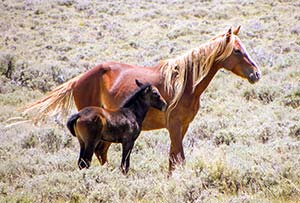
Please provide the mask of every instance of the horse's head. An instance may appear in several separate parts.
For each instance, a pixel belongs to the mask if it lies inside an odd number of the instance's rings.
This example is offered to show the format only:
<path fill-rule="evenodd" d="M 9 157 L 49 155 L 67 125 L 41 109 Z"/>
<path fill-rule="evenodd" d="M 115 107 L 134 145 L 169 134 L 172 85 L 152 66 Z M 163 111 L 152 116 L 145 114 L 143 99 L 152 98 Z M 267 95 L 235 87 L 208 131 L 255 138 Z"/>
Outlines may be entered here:
<path fill-rule="evenodd" d="M 162 111 L 166 111 L 167 107 L 167 104 L 163 97 L 161 95 L 158 89 L 155 87 L 149 84 L 145 89 L 143 93 L 144 93 L 144 97 L 147 103 L 149 103 L 149 105 Z M 136 81 L 137 86 L 141 87 L 145 85 L 143 84 L 137 80 Z"/>
<path fill-rule="evenodd" d="M 237 36 L 240 29 L 240 25 L 238 28 L 233 31 L 232 31 L 231 27 L 228 31 L 224 36 L 225 37 L 227 42 L 232 42 L 233 44 L 233 48 L 231 53 L 230 54 L 221 64 L 222 67 L 230 71 L 243 78 L 247 78 L 249 82 L 253 84 L 254 83 L 258 81 L 261 77 L 261 73 L 257 65 L 250 56 L 248 52 L 246 50 L 240 39 Z"/>

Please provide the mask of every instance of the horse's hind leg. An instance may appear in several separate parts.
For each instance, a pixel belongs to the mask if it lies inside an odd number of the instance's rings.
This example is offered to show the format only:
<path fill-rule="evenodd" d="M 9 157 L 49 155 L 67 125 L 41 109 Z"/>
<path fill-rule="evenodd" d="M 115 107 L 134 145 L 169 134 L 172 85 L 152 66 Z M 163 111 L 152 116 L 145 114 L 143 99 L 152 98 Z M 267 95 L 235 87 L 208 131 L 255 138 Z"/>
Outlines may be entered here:
<path fill-rule="evenodd" d="M 98 145 L 97 145 L 95 150 L 95 154 L 98 159 L 100 164 L 103 165 L 107 162 L 107 152 L 111 144 L 112 143 L 100 141 Z"/>
<path fill-rule="evenodd" d="M 128 170 L 129 170 L 130 162 L 130 156 L 132 149 L 134 145 L 134 141 L 129 141 L 127 142 L 123 142 L 122 145 L 122 157 L 121 166 L 121 170 L 123 174 L 127 174 Z"/>
<path fill-rule="evenodd" d="M 95 151 L 96 152 L 94 152 L 101 166 L 102 165 L 104 164 L 101 157 L 101 154 L 103 146 L 103 142 L 101 142 L 96 146 Z"/>

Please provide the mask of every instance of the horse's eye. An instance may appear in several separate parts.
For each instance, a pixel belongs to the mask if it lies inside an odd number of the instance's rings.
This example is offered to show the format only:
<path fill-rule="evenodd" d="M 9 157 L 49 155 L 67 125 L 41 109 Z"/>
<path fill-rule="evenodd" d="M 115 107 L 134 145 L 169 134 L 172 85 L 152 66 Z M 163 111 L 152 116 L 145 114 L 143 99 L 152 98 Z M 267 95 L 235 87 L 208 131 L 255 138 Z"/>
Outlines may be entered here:
<path fill-rule="evenodd" d="M 233 50 L 235 54 L 241 55 L 242 53 L 240 49 L 235 49 Z"/>

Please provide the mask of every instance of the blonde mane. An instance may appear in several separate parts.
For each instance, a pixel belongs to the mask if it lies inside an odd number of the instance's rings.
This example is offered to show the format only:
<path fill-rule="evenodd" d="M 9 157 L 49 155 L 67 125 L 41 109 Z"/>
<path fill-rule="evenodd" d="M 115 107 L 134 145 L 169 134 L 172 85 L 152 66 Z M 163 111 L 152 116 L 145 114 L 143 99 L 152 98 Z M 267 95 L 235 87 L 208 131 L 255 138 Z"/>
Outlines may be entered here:
<path fill-rule="evenodd" d="M 187 78 L 188 74 L 192 73 L 193 85 L 193 93 L 195 88 L 202 80 L 207 74 L 212 66 L 214 62 L 218 62 L 223 60 L 227 58 L 231 53 L 233 49 L 235 36 L 231 33 L 228 38 L 228 33 L 219 36 L 206 43 L 202 45 L 198 48 L 190 50 L 190 51 L 183 55 L 173 59 L 169 59 L 162 62 L 161 72 L 164 78 L 164 86 L 166 91 L 171 95 L 172 99 L 168 106 L 167 117 L 169 117 L 169 113 L 175 108 L 183 93 L 186 86 Z"/>

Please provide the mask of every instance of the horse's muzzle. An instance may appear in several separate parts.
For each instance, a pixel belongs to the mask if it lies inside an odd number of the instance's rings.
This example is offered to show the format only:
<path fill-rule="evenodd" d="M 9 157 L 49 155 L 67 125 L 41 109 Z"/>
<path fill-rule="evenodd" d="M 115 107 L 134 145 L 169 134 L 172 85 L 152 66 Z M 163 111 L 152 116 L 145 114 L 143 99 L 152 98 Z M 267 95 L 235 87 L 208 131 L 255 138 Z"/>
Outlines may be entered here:
<path fill-rule="evenodd" d="M 250 73 L 248 79 L 248 81 L 252 84 L 253 84 L 260 80 L 261 76 L 261 72 L 259 71 L 255 71 L 257 72 Z"/>

